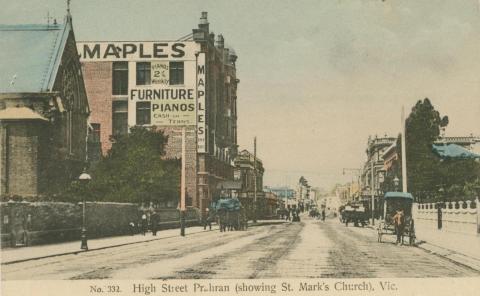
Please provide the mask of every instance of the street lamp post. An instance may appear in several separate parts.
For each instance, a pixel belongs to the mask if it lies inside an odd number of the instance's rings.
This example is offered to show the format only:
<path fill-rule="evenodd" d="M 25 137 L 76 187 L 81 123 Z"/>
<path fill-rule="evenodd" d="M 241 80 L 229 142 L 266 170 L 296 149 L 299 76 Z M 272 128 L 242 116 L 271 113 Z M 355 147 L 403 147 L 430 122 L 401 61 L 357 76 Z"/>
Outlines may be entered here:
<path fill-rule="evenodd" d="M 87 238 L 86 221 L 86 198 L 85 194 L 82 194 L 82 220 L 81 241 L 81 249 L 84 250 L 88 250 Z M 79 176 L 79 180 L 81 184 L 83 184 L 84 188 L 86 188 L 86 185 L 90 182 L 91 178 L 92 177 L 85 171 Z"/>
<path fill-rule="evenodd" d="M 393 178 L 394 186 L 394 190 L 397 191 L 398 191 L 399 185 L 399 181 L 400 181 L 398 177 L 396 175 L 394 179 Z"/>

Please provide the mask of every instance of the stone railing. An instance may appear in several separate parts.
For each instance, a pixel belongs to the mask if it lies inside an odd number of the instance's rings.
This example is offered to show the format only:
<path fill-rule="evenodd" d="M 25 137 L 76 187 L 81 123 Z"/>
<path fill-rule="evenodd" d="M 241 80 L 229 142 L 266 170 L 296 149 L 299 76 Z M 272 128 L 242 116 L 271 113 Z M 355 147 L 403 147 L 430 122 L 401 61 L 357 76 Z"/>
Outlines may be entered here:
<path fill-rule="evenodd" d="M 471 200 L 454 202 L 416 204 L 413 211 L 413 215 L 416 222 L 416 225 L 433 229 L 440 229 L 443 231 L 455 232 L 475 235 L 476 234 L 480 234 L 480 220 L 479 201 L 478 198 L 472 202 Z"/>

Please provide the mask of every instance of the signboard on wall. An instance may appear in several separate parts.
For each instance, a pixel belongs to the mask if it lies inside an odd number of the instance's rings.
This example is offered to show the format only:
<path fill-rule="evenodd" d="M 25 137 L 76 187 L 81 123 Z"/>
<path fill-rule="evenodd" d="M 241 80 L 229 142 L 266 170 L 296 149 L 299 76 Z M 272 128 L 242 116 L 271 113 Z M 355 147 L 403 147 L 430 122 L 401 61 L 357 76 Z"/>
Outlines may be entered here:
<path fill-rule="evenodd" d="M 193 41 L 177 42 L 114 42 L 77 42 L 77 49 L 80 55 L 81 62 L 115 61 L 149 60 L 185 60 L 187 59 L 192 60 L 196 59 L 194 54 L 197 48 L 197 44 Z"/>
<path fill-rule="evenodd" d="M 167 61 L 154 61 L 156 62 L 151 62 L 151 83 L 155 85 L 155 84 L 160 85 L 168 85 L 169 83 L 169 62 Z"/>
<path fill-rule="evenodd" d="M 207 133 L 205 103 L 206 105 L 206 91 L 205 82 L 206 74 L 205 57 L 205 53 L 199 52 L 197 59 L 197 67 L 196 71 L 197 79 L 197 134 L 197 149 L 198 153 L 207 153 L 207 144 L 206 137 Z"/>
<path fill-rule="evenodd" d="M 195 93 L 193 88 L 137 88 L 129 90 L 130 100 L 135 101 L 138 111 L 139 104 L 145 102 L 149 102 L 146 107 L 142 104 L 143 110 L 148 110 L 148 105 L 150 109 L 151 121 L 150 125 L 161 126 L 183 126 L 196 125 Z"/>

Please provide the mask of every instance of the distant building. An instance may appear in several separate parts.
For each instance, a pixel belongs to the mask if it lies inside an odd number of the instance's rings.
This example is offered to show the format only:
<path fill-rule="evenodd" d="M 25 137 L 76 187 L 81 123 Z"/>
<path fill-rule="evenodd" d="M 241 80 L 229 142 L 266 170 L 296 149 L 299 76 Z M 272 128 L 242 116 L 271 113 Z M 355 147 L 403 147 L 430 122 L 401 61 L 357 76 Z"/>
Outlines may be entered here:
<path fill-rule="evenodd" d="M 312 200 L 310 195 L 311 191 L 311 186 L 309 185 L 307 180 L 302 176 L 299 180 L 297 185 L 296 196 L 298 202 L 298 206 L 302 211 L 304 210 L 308 210 L 313 204 L 313 200 Z"/>
<path fill-rule="evenodd" d="M 277 208 L 280 208 L 281 200 L 279 200 L 277 196 L 272 192 L 265 192 L 264 195 L 264 205 L 262 208 L 263 212 L 262 213 L 262 218 L 272 218 L 276 216 L 277 212 Z"/>
<path fill-rule="evenodd" d="M 34 196 L 54 191 L 75 179 L 79 176 L 86 162 L 87 119 L 90 112 L 86 94 L 70 15 L 68 13 L 63 24 L 21 25 L 0 25 L 0 106 L 0 195 Z"/>
<path fill-rule="evenodd" d="M 279 200 L 281 200 L 283 205 L 287 207 L 292 206 L 297 204 L 295 197 L 295 190 L 285 186 L 285 187 L 279 186 L 281 187 L 275 187 L 265 186 L 264 189 L 265 192 L 271 192 L 276 195 Z"/>
<path fill-rule="evenodd" d="M 396 143 L 397 138 L 388 136 L 380 137 L 375 136 L 375 138 L 369 137 L 366 152 L 367 156 L 367 160 L 364 165 L 361 177 L 362 193 L 361 195 L 366 196 L 370 196 L 372 189 L 373 185 L 373 190 L 376 196 L 380 194 L 380 185 L 383 181 L 384 176 L 385 172 L 384 165 L 384 160 L 382 156 L 392 144 Z M 373 174 L 371 173 L 373 168 Z"/>
<path fill-rule="evenodd" d="M 236 64 L 237 56 L 234 50 L 225 45 L 224 37 L 210 32 L 207 13 L 203 11 L 198 27 L 193 29 L 191 33 L 176 41 L 163 40 L 145 41 L 136 40 L 124 41 L 100 41 L 78 42 L 77 47 L 80 54 L 87 92 L 90 100 L 92 111 L 91 122 L 101 143 L 102 153 L 106 154 L 111 147 L 111 137 L 127 134 L 132 126 L 156 127 L 169 137 L 166 149 L 166 158 L 181 158 L 181 139 L 182 127 L 186 128 L 186 183 L 187 205 L 200 208 L 203 212 L 217 193 L 217 185 L 221 182 L 233 179 L 233 161 L 237 154 L 237 86 L 239 82 L 236 73 Z"/>
<path fill-rule="evenodd" d="M 263 179 L 264 169 L 262 161 L 257 157 L 255 158 L 253 154 L 247 150 L 241 150 L 236 157 L 234 161 L 234 179 L 241 182 L 241 189 L 238 194 L 238 197 L 242 203 L 246 206 L 249 211 L 252 211 L 255 197 L 255 181 L 256 183 L 256 188 L 257 204 L 260 205 L 265 196 L 263 189 Z"/>

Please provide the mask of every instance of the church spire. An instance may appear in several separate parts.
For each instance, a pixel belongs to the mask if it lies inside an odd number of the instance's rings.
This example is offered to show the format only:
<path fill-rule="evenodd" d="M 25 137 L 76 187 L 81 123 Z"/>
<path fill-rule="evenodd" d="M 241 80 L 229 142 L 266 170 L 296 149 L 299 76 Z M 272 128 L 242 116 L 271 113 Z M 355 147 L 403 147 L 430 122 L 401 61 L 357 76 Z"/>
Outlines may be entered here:
<path fill-rule="evenodd" d="M 72 18 L 70 11 L 70 4 L 71 0 L 67 0 L 67 12 L 66 19 L 67 17 L 67 22 L 70 22 L 71 24 Z"/>

